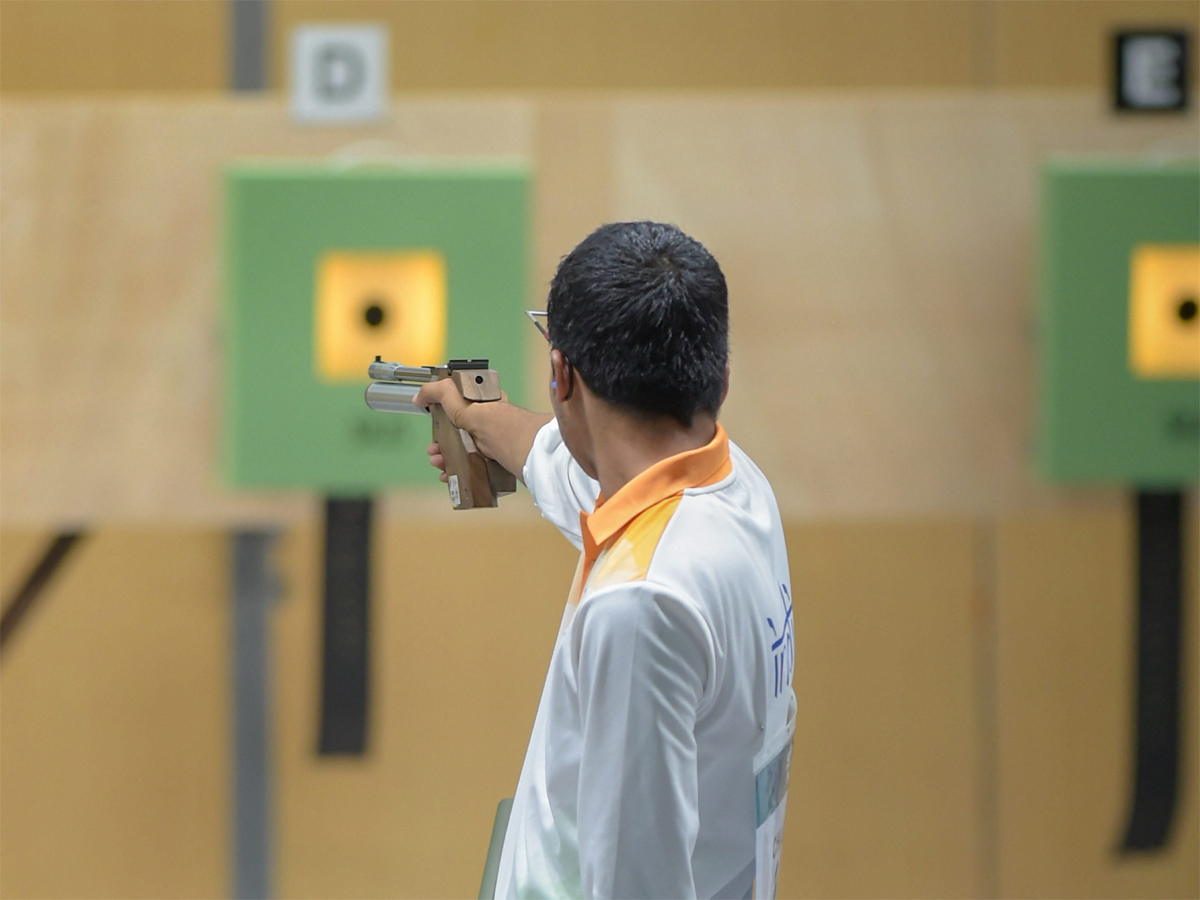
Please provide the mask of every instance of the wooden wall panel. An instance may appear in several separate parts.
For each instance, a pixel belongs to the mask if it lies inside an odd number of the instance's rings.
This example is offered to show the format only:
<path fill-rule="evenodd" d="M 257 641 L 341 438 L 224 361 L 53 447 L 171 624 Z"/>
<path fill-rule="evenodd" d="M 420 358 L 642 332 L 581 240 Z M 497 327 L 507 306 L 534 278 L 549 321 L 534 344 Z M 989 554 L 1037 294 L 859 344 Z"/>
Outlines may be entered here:
<path fill-rule="evenodd" d="M 218 243 L 220 166 L 238 156 L 322 156 L 351 144 L 350 154 L 520 155 L 547 173 L 537 201 L 536 273 L 530 304 L 540 306 L 552 262 L 602 216 L 675 220 L 710 246 L 726 270 L 732 290 L 733 387 L 724 413 L 730 432 L 771 475 L 786 515 L 798 517 L 971 515 L 1070 502 L 1073 494 L 1039 488 L 1027 464 L 1032 395 L 1032 262 L 1036 168 L 1047 153 L 1196 148 L 1196 117 L 1115 122 L 1093 95 L 1034 97 L 888 93 L 825 96 L 731 95 L 581 98 L 579 106 L 517 97 L 416 99 L 399 104 L 385 128 L 296 128 L 275 100 L 6 102 L 0 112 L 0 264 L 5 272 L 0 317 L 0 458 L 6 523 L 120 520 L 211 522 L 312 519 L 312 502 L 296 495 L 234 495 L 222 487 L 216 468 L 219 421 Z M 432 515 L 449 515 L 436 492 L 405 495 Z M 543 397 L 544 360 L 534 352 L 528 377 Z"/>
<path fill-rule="evenodd" d="M 0 92 L 121 91 L 213 91 L 227 88 L 227 47 L 230 13 L 228 0 L 56 0 L 5 0 L 0 7 Z"/>
<path fill-rule="evenodd" d="M 4 651 L 0 698 L 0 776 L 4 800 L 0 811 L 0 894 L 6 897 L 118 898 L 225 897 L 229 882 L 228 577 L 227 538 L 219 534 L 144 529 L 107 531 L 90 537 L 67 559 L 61 572 Z M 5 558 L 16 548 L 42 546 L 38 534 L 7 531 L 2 535 Z"/>
<path fill-rule="evenodd" d="M 297 493 L 234 494 L 224 487 L 217 469 L 219 438 L 221 167 L 240 156 L 326 157 L 337 151 L 343 161 L 391 155 L 459 156 L 530 155 L 531 105 L 517 99 L 420 101 L 399 105 L 391 128 L 296 129 L 280 102 L 222 99 L 190 102 L 6 101 L 0 114 L 0 266 L 4 273 L 0 323 L 0 391 L 0 472 L 4 485 L 3 520 L 51 523 L 121 519 L 164 521 L 290 521 L 314 517 L 313 501 Z M 441 492 L 416 498 L 433 514 L 449 515 Z"/>
<path fill-rule="evenodd" d="M 288 83 L 288 37 L 295 24 L 311 21 L 382 21 L 390 27 L 393 41 L 392 80 L 396 90 L 531 90 L 586 89 L 1041 86 L 1107 87 L 1110 77 L 1110 33 L 1118 25 L 1183 25 L 1196 30 L 1200 15 L 1190 0 L 1041 0 L 946 3 L 927 0 L 845 2 L 834 0 L 782 3 L 759 0 L 686 1 L 665 4 L 631 2 L 494 0 L 447 3 L 428 0 L 283 0 L 270 4 L 272 87 L 284 90 Z M 229 0 L 5 0 L 0 11 L 0 92 L 214 91 L 228 88 Z"/>
<path fill-rule="evenodd" d="M 535 239 L 531 301 L 533 309 L 545 310 L 547 292 L 560 260 L 599 224 L 611 220 L 610 208 L 613 191 L 611 102 L 606 100 L 550 99 L 538 102 L 535 135 Z M 528 329 L 528 352 L 530 360 L 527 395 L 536 410 L 549 413 L 547 343 L 534 329 Z"/>
<path fill-rule="evenodd" d="M 1194 42 L 1200 21 L 1200 5 L 1188 0 L 1073 0 L 1069 2 L 996 2 L 991 4 L 989 30 L 992 34 L 993 84 L 1006 87 L 1092 86 L 1109 89 L 1113 70 L 1113 32 L 1122 27 L 1183 27 L 1191 31 Z M 1194 64 L 1191 77 L 1197 77 Z"/>
<path fill-rule="evenodd" d="M 1200 814 L 1197 784 L 1197 663 L 1200 638 L 1197 616 L 1197 528 L 1194 501 L 1186 541 L 1188 560 L 1183 706 L 1184 716 L 1181 793 L 1169 850 L 1122 859 L 1115 852 L 1125 828 L 1132 781 L 1133 707 L 1135 644 L 1135 534 L 1132 510 L 1012 516 L 1002 521 L 998 530 L 997 558 L 999 823 L 1001 897 L 1195 897 L 1200 895 Z"/>
<path fill-rule="evenodd" d="M 290 533 L 279 554 L 289 593 L 276 614 L 277 779 L 278 891 L 280 897 L 468 897 L 477 894 L 496 804 L 513 793 L 578 554 L 551 525 L 506 526 L 478 517 L 439 527 L 419 519 L 397 522 L 378 531 L 374 553 L 371 723 L 368 754 L 363 758 L 319 758 L 315 752 L 319 710 L 320 534 L 307 530 Z"/>
<path fill-rule="evenodd" d="M 780 897 L 961 897 L 978 895 L 979 749 L 977 745 L 973 608 L 976 589 L 973 530 L 968 522 L 790 526 L 787 536 L 795 605 L 797 723 L 781 879 Z"/>
<path fill-rule="evenodd" d="M 288 35 L 297 23 L 327 21 L 380 21 L 391 26 L 393 83 L 397 90 L 457 89 L 514 90 L 571 89 L 773 88 L 848 86 L 950 86 L 970 84 L 973 20 L 970 5 L 920 1 L 900 3 L 872 1 L 850 5 L 832 0 L 798 3 L 727 0 L 667 4 L 586 0 L 568 3 L 473 0 L 449 4 L 431 0 L 397 3 L 382 0 L 294 0 L 274 6 L 272 52 L 275 85 L 288 84 Z"/>

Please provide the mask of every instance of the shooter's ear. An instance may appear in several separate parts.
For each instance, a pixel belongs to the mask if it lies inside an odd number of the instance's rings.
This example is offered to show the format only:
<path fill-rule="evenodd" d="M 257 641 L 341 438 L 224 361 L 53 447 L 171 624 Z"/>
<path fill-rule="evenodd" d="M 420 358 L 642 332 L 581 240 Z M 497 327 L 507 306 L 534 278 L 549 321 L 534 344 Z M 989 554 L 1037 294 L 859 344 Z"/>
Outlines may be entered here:
<path fill-rule="evenodd" d="M 563 403 L 570 397 L 572 381 L 569 363 L 559 349 L 552 349 L 550 354 L 552 379 L 551 384 L 552 395 L 557 403 Z"/>
<path fill-rule="evenodd" d="M 726 365 L 724 371 L 724 383 L 721 398 L 721 404 L 723 405 L 728 395 L 730 382 L 730 369 L 729 365 Z"/>

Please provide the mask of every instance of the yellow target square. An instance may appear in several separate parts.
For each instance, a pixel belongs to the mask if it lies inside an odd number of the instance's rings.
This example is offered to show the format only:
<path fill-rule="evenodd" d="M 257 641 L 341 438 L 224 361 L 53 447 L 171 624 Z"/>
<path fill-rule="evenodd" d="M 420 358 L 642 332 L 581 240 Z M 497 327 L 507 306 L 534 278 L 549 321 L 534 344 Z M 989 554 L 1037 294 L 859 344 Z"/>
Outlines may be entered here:
<path fill-rule="evenodd" d="M 447 313 L 445 260 L 440 252 L 425 249 L 400 252 L 331 251 L 323 255 L 317 265 L 315 317 L 315 367 L 318 378 L 326 382 L 367 381 L 367 365 L 377 356 L 411 366 L 444 364 Z"/>
<path fill-rule="evenodd" d="M 1200 316 L 1197 305 L 1200 301 L 1200 244 L 1143 244 L 1135 247 L 1131 260 L 1129 335 L 1129 364 L 1134 374 L 1142 378 L 1200 378 Z"/>

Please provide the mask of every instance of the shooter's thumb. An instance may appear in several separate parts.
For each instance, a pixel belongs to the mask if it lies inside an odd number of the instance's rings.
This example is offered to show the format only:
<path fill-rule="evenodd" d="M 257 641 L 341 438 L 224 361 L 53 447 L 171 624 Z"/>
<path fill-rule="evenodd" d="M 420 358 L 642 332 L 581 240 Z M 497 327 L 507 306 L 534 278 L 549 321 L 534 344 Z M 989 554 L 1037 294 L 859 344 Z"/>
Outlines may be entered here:
<path fill-rule="evenodd" d="M 459 415 L 466 404 L 453 379 L 448 378 L 424 384 L 412 400 L 413 405 L 428 407 L 434 404 L 440 404 L 455 427 L 462 427 L 459 423 Z"/>

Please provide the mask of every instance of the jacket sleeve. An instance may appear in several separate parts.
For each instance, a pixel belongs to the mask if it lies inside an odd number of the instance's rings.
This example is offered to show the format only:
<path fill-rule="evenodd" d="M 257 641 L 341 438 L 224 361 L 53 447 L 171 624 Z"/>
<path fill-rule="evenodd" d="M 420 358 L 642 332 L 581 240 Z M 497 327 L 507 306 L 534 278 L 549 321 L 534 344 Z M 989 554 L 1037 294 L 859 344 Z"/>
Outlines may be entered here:
<path fill-rule="evenodd" d="M 556 526 L 578 550 L 583 548 L 579 512 L 593 512 L 600 491 L 598 482 L 588 477 L 571 455 L 562 439 L 557 420 L 552 420 L 539 430 L 523 469 L 523 480 L 542 516 Z"/>
<path fill-rule="evenodd" d="M 692 857 L 699 827 L 696 722 L 713 662 L 711 632 L 694 606 L 647 582 L 635 582 L 600 591 L 582 603 L 572 627 L 572 659 L 577 680 L 582 735 L 578 806 L 578 833 L 582 884 L 584 897 L 627 898 L 695 898 Z"/>

